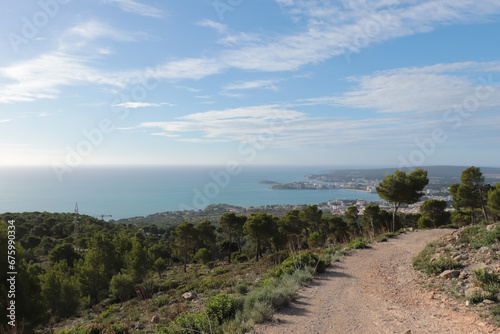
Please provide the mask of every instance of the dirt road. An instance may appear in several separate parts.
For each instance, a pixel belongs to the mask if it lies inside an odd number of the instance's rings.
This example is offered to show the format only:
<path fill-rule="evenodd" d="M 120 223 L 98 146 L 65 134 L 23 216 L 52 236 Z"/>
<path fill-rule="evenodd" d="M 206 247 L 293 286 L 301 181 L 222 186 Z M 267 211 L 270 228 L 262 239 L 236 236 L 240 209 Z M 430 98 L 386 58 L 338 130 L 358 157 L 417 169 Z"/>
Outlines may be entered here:
<path fill-rule="evenodd" d="M 374 334 L 383 333 L 413 334 L 428 333 L 500 333 L 499 329 L 490 325 L 464 307 L 456 308 L 452 311 L 453 306 L 440 298 L 431 298 L 431 293 L 421 290 L 416 283 L 417 273 L 411 268 L 411 259 L 416 255 L 429 243 L 451 232 L 447 230 L 428 230 L 430 231 L 411 232 L 391 239 L 387 242 L 373 244 L 371 249 L 358 251 L 352 255 L 346 257 L 339 263 L 333 265 L 307 288 L 300 292 L 297 300 L 291 306 L 274 315 L 275 324 L 260 325 L 255 329 L 258 334 L 273 334 L 284 333 L 288 334 L 339 333 L 345 334 L 360 333 Z"/>

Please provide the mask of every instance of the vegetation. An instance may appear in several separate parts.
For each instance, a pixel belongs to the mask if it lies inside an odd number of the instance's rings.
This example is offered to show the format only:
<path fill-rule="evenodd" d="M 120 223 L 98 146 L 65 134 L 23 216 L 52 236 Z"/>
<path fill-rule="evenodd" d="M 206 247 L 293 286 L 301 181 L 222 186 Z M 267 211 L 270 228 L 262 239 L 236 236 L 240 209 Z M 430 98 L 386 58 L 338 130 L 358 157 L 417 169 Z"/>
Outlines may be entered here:
<path fill-rule="evenodd" d="M 400 205 L 414 202 L 420 198 L 422 188 L 428 183 L 426 172 L 419 169 L 408 174 L 399 171 L 386 177 L 377 189 L 395 205 L 392 214 L 375 205 L 366 207 L 362 215 L 354 205 L 350 207 L 344 216 L 327 216 L 315 205 L 306 206 L 299 210 L 291 210 L 280 217 L 264 212 L 253 212 L 249 216 L 227 213 L 214 220 L 184 221 L 175 226 L 159 227 L 153 224 L 139 226 L 109 222 L 82 215 L 76 227 L 73 214 L 38 212 L 0 214 L 0 248 L 7 249 L 7 222 L 14 219 L 16 227 L 17 280 L 22 289 L 16 297 L 16 311 L 19 321 L 23 320 L 27 332 L 54 324 L 63 333 L 126 333 L 141 325 L 161 333 L 182 333 L 189 330 L 232 333 L 244 332 L 253 323 L 266 320 L 274 310 L 287 305 L 294 297 L 298 288 L 311 280 L 314 273 L 322 272 L 330 262 L 340 259 L 344 254 L 342 248 L 366 248 L 371 240 L 386 241 L 401 227 L 435 227 L 465 221 L 457 216 L 470 217 L 473 210 L 487 210 L 483 218 L 498 220 L 500 185 L 488 190 L 474 172 L 475 181 L 460 190 L 456 215 L 451 217 L 445 210 L 443 203 L 428 201 L 422 205 L 421 215 L 396 213 Z M 413 263 L 426 272 L 436 274 L 445 269 L 457 267 L 456 262 L 445 255 L 433 260 L 429 250 Z M 477 232 L 472 228 L 461 237 L 479 246 L 500 240 L 500 231 Z M 181 295 L 186 292 L 199 293 L 200 304 L 184 300 Z M 71 317 L 79 317 L 86 325 L 68 329 Z M 7 291 L 3 284 L 0 289 L 0 307 L 6 307 Z M 159 324 L 150 325 L 151 315 L 159 315 Z M 6 259 L 0 259 L 0 265 L 6 265 Z"/>
<path fill-rule="evenodd" d="M 398 170 L 393 174 L 386 176 L 376 189 L 379 196 L 389 202 L 394 204 L 393 219 L 390 232 L 396 232 L 396 223 L 397 211 L 402 204 L 412 204 L 418 202 L 423 195 L 422 191 L 430 181 L 427 177 L 427 172 L 420 168 L 408 174 L 404 171 Z"/>

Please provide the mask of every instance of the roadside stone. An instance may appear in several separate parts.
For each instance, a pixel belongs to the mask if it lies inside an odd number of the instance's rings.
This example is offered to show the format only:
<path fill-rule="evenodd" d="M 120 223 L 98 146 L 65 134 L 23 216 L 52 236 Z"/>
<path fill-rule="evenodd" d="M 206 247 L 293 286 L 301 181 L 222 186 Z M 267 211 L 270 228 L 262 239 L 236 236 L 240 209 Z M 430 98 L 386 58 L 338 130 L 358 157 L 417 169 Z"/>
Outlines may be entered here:
<path fill-rule="evenodd" d="M 162 291 L 158 292 L 154 294 L 153 294 L 152 298 L 155 299 L 153 298 L 157 298 L 165 294 L 163 293 L 165 292 L 160 292 Z"/>
<path fill-rule="evenodd" d="M 197 299 L 198 297 L 198 295 L 194 292 L 187 292 L 183 294 L 182 297 L 183 298 L 186 300 L 190 300 Z"/>
<path fill-rule="evenodd" d="M 489 230 L 489 232 L 495 230 L 497 226 L 493 224 L 492 225 L 488 225 L 486 228 L 488 232 Z"/>
<path fill-rule="evenodd" d="M 458 278 L 460 275 L 460 271 L 458 270 L 447 270 L 443 272 L 439 275 L 440 278 L 447 279 Z"/>

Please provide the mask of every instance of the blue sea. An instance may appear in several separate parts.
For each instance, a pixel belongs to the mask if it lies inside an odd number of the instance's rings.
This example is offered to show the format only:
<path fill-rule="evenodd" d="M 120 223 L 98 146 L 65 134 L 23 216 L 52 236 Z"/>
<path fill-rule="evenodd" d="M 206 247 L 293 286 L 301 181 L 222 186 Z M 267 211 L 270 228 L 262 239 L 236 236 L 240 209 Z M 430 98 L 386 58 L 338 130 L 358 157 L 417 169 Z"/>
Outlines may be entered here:
<path fill-rule="evenodd" d="M 267 180 L 285 183 L 304 180 L 303 175 L 318 173 L 329 168 L 326 167 L 247 167 L 241 166 L 225 167 L 79 167 L 64 175 L 61 181 L 51 168 L 0 168 L 0 212 L 24 212 L 28 211 L 73 212 L 77 202 L 80 213 L 92 216 L 111 215 L 113 219 L 141 216 L 160 212 L 196 209 L 204 209 L 208 204 L 225 203 L 244 207 L 277 204 L 316 204 L 339 198 L 348 199 L 380 200 L 377 194 L 345 190 L 271 190 L 267 184 L 259 184 L 259 181 Z"/>

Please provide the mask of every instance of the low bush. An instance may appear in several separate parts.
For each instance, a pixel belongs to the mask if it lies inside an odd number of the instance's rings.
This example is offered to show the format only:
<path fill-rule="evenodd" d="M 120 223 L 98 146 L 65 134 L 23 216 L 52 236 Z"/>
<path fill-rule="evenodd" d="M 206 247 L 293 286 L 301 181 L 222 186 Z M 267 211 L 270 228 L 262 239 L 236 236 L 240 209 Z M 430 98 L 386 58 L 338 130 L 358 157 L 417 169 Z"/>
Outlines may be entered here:
<path fill-rule="evenodd" d="M 237 293 L 241 295 L 246 295 L 248 293 L 248 289 L 247 285 L 243 284 L 238 284 L 235 288 L 236 293 Z"/>
<path fill-rule="evenodd" d="M 310 267 L 315 268 L 316 273 L 321 273 L 325 271 L 329 263 L 328 263 L 317 254 L 309 251 L 305 251 L 291 256 L 287 259 L 283 261 L 281 265 L 268 272 L 269 277 L 281 278 L 284 275 L 291 274 L 298 270 L 305 269 L 303 268 Z"/>
<path fill-rule="evenodd" d="M 479 269 L 473 271 L 476 285 L 482 288 L 482 290 L 486 292 L 485 298 L 495 301 L 498 301 L 498 294 L 500 290 L 500 278 L 498 273 L 494 272 L 490 272 L 486 269 Z"/>
<path fill-rule="evenodd" d="M 356 249 L 363 249 L 368 248 L 368 242 L 363 238 L 358 238 L 347 244 L 348 249 L 349 248 Z"/>
<path fill-rule="evenodd" d="M 470 244 L 473 249 L 477 249 L 483 247 L 490 247 L 496 243 L 500 240 L 500 227 L 497 227 L 495 230 L 491 231 L 486 231 L 477 234 L 471 239 Z"/>
<path fill-rule="evenodd" d="M 220 325 L 223 321 L 232 317 L 233 316 L 232 299 L 230 299 L 226 293 L 222 293 L 224 294 L 219 294 L 209 299 L 206 304 L 205 311 L 209 318 L 213 321 Z"/>
<path fill-rule="evenodd" d="M 417 270 L 422 271 L 429 275 L 437 275 L 441 273 L 446 270 L 461 268 L 461 264 L 453 260 L 449 254 L 442 254 L 437 257 L 436 253 L 436 248 L 435 244 L 428 244 L 417 256 L 412 259 L 412 263 L 413 267 Z"/>

